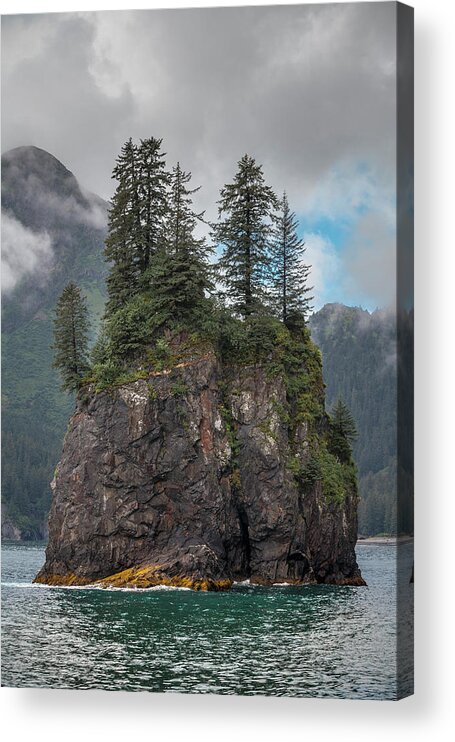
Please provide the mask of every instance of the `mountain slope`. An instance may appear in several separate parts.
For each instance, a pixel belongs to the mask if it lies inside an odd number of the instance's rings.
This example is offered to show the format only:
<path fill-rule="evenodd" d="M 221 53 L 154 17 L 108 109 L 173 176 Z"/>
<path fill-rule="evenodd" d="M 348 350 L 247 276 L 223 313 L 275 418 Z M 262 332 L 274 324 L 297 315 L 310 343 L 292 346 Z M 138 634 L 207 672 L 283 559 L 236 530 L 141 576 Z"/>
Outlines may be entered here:
<path fill-rule="evenodd" d="M 359 472 L 359 486 L 361 498 L 359 509 L 359 532 L 369 535 L 382 532 L 413 531 L 412 502 L 410 498 L 400 506 L 400 522 L 397 522 L 396 484 L 397 472 L 397 388 L 396 321 L 392 313 L 381 310 L 370 313 L 357 307 L 349 307 L 339 304 L 327 304 L 310 318 L 311 334 L 323 353 L 324 380 L 327 386 L 327 405 L 329 409 L 340 396 L 349 407 L 355 419 L 358 431 L 358 438 L 354 446 L 354 456 Z M 412 328 L 410 324 L 407 331 L 412 334 Z"/>
<path fill-rule="evenodd" d="M 60 379 L 52 367 L 52 315 L 56 300 L 67 282 L 72 279 L 81 286 L 95 318 L 99 318 L 103 310 L 106 267 L 103 256 L 108 204 L 98 197 L 83 191 L 72 173 L 50 154 L 35 147 L 21 147 L 2 154 L 2 496 L 2 533 L 14 535 L 13 525 L 18 528 L 23 538 L 43 536 L 50 499 L 49 483 L 60 454 L 62 440 L 74 400 L 60 389 Z"/>

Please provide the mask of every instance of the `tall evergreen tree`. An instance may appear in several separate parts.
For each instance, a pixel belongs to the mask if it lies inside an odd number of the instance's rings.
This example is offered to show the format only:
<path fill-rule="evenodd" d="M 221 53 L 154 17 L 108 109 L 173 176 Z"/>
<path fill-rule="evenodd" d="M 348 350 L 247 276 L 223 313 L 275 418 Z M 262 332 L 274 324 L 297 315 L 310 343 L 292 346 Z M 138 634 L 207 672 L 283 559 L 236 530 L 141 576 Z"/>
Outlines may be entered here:
<path fill-rule="evenodd" d="M 138 250 L 137 261 L 140 276 L 146 272 L 154 255 L 158 250 L 163 240 L 163 230 L 168 209 L 168 198 L 167 189 L 169 182 L 169 174 L 165 168 L 165 153 L 161 152 L 162 139 L 152 137 L 141 141 L 138 151 L 138 200 L 141 229 L 141 244 Z"/>
<path fill-rule="evenodd" d="M 204 212 L 195 213 L 192 206 L 193 202 L 192 195 L 199 191 L 200 187 L 192 189 L 186 188 L 192 177 L 190 172 L 184 172 L 178 162 L 173 169 L 171 178 L 169 215 L 167 230 L 169 249 L 175 253 L 182 251 L 189 257 L 192 253 L 198 255 L 202 246 L 206 251 L 204 239 L 195 239 L 194 232 L 198 222 L 203 222 Z"/>
<path fill-rule="evenodd" d="M 349 442 L 351 444 L 357 439 L 357 431 L 354 419 L 349 409 L 342 399 L 338 399 L 332 410 L 332 424 Z"/>
<path fill-rule="evenodd" d="M 246 153 L 238 163 L 238 170 L 233 183 L 225 185 L 221 191 L 219 203 L 219 222 L 215 227 L 215 236 L 218 242 L 224 246 L 224 252 L 219 262 L 219 266 L 231 302 L 235 311 L 246 317 L 255 312 L 264 297 L 266 284 L 265 269 L 269 262 L 268 251 L 271 232 L 271 214 L 278 204 L 273 190 L 265 184 L 262 168 Z"/>
<path fill-rule="evenodd" d="M 312 289 L 307 285 L 310 266 L 303 264 L 303 257 L 305 250 L 304 243 L 297 235 L 298 224 L 295 213 L 291 211 L 286 193 L 284 193 L 280 203 L 280 209 L 275 219 L 271 252 L 271 283 L 273 302 L 280 317 L 285 324 L 291 314 L 298 312 L 306 316 L 311 308 L 310 304 L 312 297 L 308 295 Z"/>
<path fill-rule="evenodd" d="M 184 172 L 178 162 L 172 172 L 170 187 L 169 208 L 166 230 L 166 238 L 156 255 L 150 270 L 150 282 L 153 305 L 155 310 L 163 319 L 171 318 L 178 321 L 187 319 L 204 300 L 205 293 L 211 286 L 207 257 L 211 249 L 203 237 L 198 238 L 195 233 L 198 223 L 203 221 L 204 212 L 198 213 L 194 211 L 192 196 L 200 188 L 190 189 L 188 185 L 191 179 L 191 173 Z"/>
<path fill-rule="evenodd" d="M 347 405 L 339 398 L 332 409 L 331 418 L 331 431 L 332 451 L 343 461 L 350 461 L 352 452 L 351 447 L 357 437 L 357 431 L 354 419 Z"/>
<path fill-rule="evenodd" d="M 106 308 L 106 317 L 124 305 L 124 303 L 137 293 L 139 284 L 139 278 L 137 254 L 142 244 L 142 232 L 138 190 L 139 182 L 138 175 L 137 148 L 130 138 L 123 146 L 113 171 L 112 177 L 117 180 L 118 184 L 111 202 L 108 224 L 108 233 L 105 243 L 105 258 L 112 263 L 107 281 L 108 298 Z"/>
<path fill-rule="evenodd" d="M 55 352 L 53 366 L 59 370 L 63 381 L 63 388 L 69 391 L 76 390 L 80 385 L 82 379 L 87 373 L 89 369 L 88 356 L 88 338 L 89 328 L 88 311 L 86 301 L 82 295 L 80 289 L 73 281 L 67 284 L 57 302 L 54 323 L 54 348 Z"/>

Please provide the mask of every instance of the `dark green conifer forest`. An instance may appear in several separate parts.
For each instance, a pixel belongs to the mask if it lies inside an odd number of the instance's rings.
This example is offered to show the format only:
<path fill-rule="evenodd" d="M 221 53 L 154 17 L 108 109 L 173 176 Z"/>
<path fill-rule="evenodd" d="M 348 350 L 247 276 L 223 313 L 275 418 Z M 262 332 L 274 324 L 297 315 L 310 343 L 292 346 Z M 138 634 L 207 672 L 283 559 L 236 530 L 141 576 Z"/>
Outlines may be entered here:
<path fill-rule="evenodd" d="M 360 498 L 359 509 L 359 532 L 364 535 L 387 533 L 413 533 L 412 446 L 400 451 L 400 468 L 398 464 L 397 432 L 399 422 L 397 418 L 398 365 L 397 320 L 394 313 L 381 310 L 370 313 L 358 307 L 349 307 L 339 304 L 327 304 L 310 318 L 312 335 L 322 351 L 327 404 L 334 418 L 338 417 L 337 402 L 340 398 L 347 404 L 355 422 L 358 435 L 352 442 L 354 456 L 358 469 Z M 400 338 L 401 362 L 406 369 L 407 379 L 411 378 L 412 358 L 413 315 L 409 313 L 400 318 Z M 403 405 L 412 405 L 411 389 L 408 382 L 400 391 Z M 400 481 L 400 503 L 397 502 L 397 477 Z"/>

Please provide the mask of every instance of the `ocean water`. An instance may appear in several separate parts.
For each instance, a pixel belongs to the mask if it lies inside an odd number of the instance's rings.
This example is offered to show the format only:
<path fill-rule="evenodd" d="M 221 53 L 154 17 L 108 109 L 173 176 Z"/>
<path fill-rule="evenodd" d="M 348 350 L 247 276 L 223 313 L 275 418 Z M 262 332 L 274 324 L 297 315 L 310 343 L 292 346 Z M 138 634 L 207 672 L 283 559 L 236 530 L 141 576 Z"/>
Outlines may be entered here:
<path fill-rule="evenodd" d="M 227 593 L 197 593 L 186 589 L 156 588 L 145 590 L 124 590 L 89 588 L 60 588 L 32 585 L 32 579 L 44 562 L 44 545 L 4 545 L 2 551 L 2 682 L 4 686 L 206 693 L 373 699 L 394 699 L 412 692 L 412 647 L 411 630 L 413 585 L 408 584 L 412 566 L 412 545 L 358 544 L 358 562 L 369 587 L 307 586 L 303 587 L 279 586 L 267 588 L 240 583 Z M 399 653 L 400 677 L 397 681 L 397 612 L 400 618 Z M 397 550 L 399 595 L 397 600 Z"/>

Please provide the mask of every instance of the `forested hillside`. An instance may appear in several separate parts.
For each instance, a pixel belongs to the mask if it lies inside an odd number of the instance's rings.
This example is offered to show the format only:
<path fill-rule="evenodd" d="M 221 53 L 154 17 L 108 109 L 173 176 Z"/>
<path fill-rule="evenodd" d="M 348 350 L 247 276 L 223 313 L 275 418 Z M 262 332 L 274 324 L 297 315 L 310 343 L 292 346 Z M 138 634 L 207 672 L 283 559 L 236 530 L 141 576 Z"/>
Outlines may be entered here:
<path fill-rule="evenodd" d="M 78 281 L 86 296 L 96 323 L 103 311 L 105 266 L 102 253 L 107 219 L 107 204 L 100 198 L 82 191 L 74 176 L 53 155 L 34 147 L 21 147 L 2 155 L 2 266 L 3 270 L 2 341 L 2 522 L 4 534 L 11 533 L 12 523 L 24 537 L 41 537 L 44 533 L 50 498 L 49 482 L 60 455 L 63 436 L 74 401 L 72 395 L 62 391 L 59 376 L 52 367 L 52 318 L 57 297 L 70 278 Z"/>
<path fill-rule="evenodd" d="M 349 307 L 339 304 L 328 304 L 310 318 L 310 324 L 313 337 L 323 352 L 323 370 L 329 409 L 341 397 L 348 406 L 354 417 L 359 435 L 354 445 L 354 457 L 358 467 L 361 499 L 359 509 L 359 531 L 367 535 L 380 533 L 413 532 L 412 501 L 409 495 L 400 508 L 401 521 L 397 523 L 396 481 L 397 473 L 397 386 L 396 323 L 394 313 L 380 310 L 370 313 L 357 307 Z M 403 324 L 408 336 L 412 334 L 411 317 L 408 325 Z"/>

